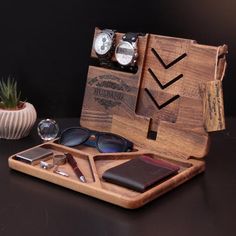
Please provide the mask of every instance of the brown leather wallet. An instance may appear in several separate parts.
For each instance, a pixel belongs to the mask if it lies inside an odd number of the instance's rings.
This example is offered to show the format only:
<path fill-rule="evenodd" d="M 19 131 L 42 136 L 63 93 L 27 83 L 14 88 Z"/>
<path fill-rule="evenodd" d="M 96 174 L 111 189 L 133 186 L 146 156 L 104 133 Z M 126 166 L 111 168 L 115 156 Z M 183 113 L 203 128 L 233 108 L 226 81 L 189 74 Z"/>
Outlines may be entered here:
<path fill-rule="evenodd" d="M 148 156 L 140 156 L 114 167 L 107 170 L 103 173 L 102 178 L 107 181 L 121 186 L 126 187 L 139 192 L 143 192 L 170 176 L 171 176 L 177 173 L 179 169 L 179 167 L 170 163 L 166 161 L 154 159 Z"/>

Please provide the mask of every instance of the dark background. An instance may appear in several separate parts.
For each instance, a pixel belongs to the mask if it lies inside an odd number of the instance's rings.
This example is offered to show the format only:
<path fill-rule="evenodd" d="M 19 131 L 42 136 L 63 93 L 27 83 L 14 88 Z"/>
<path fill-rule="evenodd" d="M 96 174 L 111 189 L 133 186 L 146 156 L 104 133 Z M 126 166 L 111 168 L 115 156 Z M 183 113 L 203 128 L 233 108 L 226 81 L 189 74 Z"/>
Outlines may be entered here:
<path fill-rule="evenodd" d="M 92 41 L 95 25 L 104 28 L 112 28 L 122 32 L 132 31 L 153 33 L 163 35 L 193 39 L 200 43 L 217 46 L 226 43 L 229 47 L 228 66 L 224 83 L 225 109 L 227 116 L 236 115 L 236 103 L 233 103 L 236 97 L 234 91 L 236 83 L 236 57 L 236 1 L 232 0 L 217 1 L 208 0 L 191 1 L 187 0 L 177 1 L 159 0 L 147 1 L 120 1 L 88 0 L 84 1 L 78 0 L 43 0 L 39 1 L 25 0 L 0 0 L 0 78 L 10 75 L 16 77 L 24 98 L 35 106 L 39 117 L 79 117 L 81 109 Z"/>

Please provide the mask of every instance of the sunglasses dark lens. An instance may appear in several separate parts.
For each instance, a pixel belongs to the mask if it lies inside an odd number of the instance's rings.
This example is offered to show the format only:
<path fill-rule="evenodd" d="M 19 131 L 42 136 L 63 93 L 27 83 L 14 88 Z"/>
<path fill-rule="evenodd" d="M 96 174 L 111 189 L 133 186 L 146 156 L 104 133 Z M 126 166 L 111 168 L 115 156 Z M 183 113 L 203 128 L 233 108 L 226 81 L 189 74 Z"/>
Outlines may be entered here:
<path fill-rule="evenodd" d="M 60 139 L 60 144 L 62 144 L 66 146 L 71 146 L 69 147 L 75 146 L 81 144 L 87 140 L 89 136 L 90 135 L 88 130 L 84 129 L 76 128 L 72 129 L 69 129 L 63 132 Z"/>
<path fill-rule="evenodd" d="M 108 134 L 103 134 L 99 136 L 97 144 L 100 151 L 104 153 L 117 152 L 123 152 L 126 148 L 126 142 L 124 140 L 117 136 Z"/>

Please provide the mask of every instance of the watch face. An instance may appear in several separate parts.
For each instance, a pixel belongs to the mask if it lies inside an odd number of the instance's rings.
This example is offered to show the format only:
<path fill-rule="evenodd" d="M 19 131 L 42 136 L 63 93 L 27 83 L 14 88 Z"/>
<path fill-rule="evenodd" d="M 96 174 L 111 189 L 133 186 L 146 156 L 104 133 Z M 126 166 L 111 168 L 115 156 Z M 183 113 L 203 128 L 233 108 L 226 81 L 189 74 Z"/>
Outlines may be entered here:
<path fill-rule="evenodd" d="M 134 47 L 128 42 L 122 42 L 117 45 L 115 53 L 116 59 L 117 60 L 119 64 L 126 66 L 130 64 L 133 60 L 135 52 Z"/>
<path fill-rule="evenodd" d="M 100 33 L 96 38 L 94 44 L 94 48 L 97 54 L 102 55 L 104 55 L 111 49 L 112 45 L 112 40 L 108 34 L 103 32 L 104 33 Z"/>

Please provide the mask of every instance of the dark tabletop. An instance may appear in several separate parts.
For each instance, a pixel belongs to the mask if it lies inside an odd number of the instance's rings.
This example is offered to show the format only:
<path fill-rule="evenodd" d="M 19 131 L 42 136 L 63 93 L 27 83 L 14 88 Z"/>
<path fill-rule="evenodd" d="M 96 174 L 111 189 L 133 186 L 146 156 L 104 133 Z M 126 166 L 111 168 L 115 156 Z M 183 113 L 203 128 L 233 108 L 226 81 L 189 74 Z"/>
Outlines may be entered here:
<path fill-rule="evenodd" d="M 211 144 L 210 151 L 206 158 L 206 172 L 197 176 L 175 189 L 151 202 L 142 208 L 134 210 L 128 210 L 47 182 L 13 170 L 8 168 L 8 157 L 15 153 L 33 146 L 41 142 L 34 128 L 28 137 L 17 141 L 0 140 L 0 236 L 29 235 L 48 235 L 69 236 L 100 235 L 104 236 L 117 235 L 133 235 L 137 236 L 141 235 L 170 236 L 176 235 L 201 236 L 236 236 L 236 230 L 236 118 L 230 118 L 226 119 L 227 128 L 224 132 L 211 133 Z M 57 119 L 61 128 L 78 125 L 78 119 Z"/>

